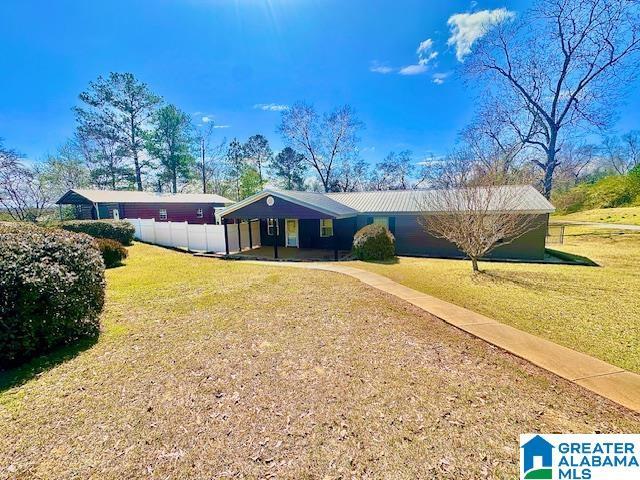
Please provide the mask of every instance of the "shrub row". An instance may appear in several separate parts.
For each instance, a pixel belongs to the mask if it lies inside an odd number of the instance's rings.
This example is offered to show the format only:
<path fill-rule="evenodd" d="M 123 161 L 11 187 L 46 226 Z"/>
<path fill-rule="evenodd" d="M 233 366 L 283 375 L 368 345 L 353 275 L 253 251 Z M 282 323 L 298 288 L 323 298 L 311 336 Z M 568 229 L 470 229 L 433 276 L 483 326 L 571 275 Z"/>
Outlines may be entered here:
<path fill-rule="evenodd" d="M 85 233 L 95 238 L 103 238 L 117 241 L 124 245 L 128 246 L 132 244 L 135 232 L 135 227 L 129 222 L 118 220 L 75 220 L 73 221 L 65 221 L 60 224 L 61 228 L 70 231 L 78 233 Z"/>
<path fill-rule="evenodd" d="M 105 283 L 103 261 L 94 239 L 87 235 L 21 224 L 0 224 L 0 367 L 4 368 L 18 362 L 47 352 L 58 346 L 83 338 L 97 335 L 99 331 L 99 315 L 103 308 Z"/>
<path fill-rule="evenodd" d="M 387 260 L 395 257 L 395 238 L 387 228 L 378 224 L 372 224 L 364 227 L 354 234 L 353 252 L 358 259 L 365 260 Z"/>

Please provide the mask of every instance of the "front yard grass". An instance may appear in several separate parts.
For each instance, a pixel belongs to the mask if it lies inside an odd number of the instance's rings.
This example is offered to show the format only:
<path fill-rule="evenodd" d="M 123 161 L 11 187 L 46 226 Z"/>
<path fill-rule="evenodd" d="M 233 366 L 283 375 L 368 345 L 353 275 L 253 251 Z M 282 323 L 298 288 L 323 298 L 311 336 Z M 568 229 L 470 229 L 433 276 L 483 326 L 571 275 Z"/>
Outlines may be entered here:
<path fill-rule="evenodd" d="M 597 267 L 539 264 L 483 262 L 481 266 L 485 274 L 473 276 L 469 261 L 455 260 L 400 258 L 396 264 L 382 264 L 354 262 L 353 266 L 374 271 L 407 286 L 486 315 L 507 324 L 599 358 L 625 369 L 640 373 L 640 234 L 590 229 L 586 227 L 567 227 L 564 245 L 553 245 L 555 249 L 587 257 L 601 265 Z"/>
<path fill-rule="evenodd" d="M 640 417 L 453 328 L 394 297 L 385 295 L 348 277 L 324 272 L 201 258 L 136 243 L 125 266 L 108 271 L 107 307 L 103 317 L 103 332 L 97 343 L 21 384 L 0 392 L 0 478 L 99 478 L 103 479 L 170 478 L 405 478 L 516 478 L 518 470 L 518 434 L 526 432 L 638 432 Z"/>
<path fill-rule="evenodd" d="M 611 223 L 633 225 L 640 225 L 640 206 L 636 207 L 626 207 L 588 210 L 565 215 L 553 215 L 551 218 L 552 221 L 560 221 L 564 220 L 571 221 L 581 221 L 601 223 Z"/>

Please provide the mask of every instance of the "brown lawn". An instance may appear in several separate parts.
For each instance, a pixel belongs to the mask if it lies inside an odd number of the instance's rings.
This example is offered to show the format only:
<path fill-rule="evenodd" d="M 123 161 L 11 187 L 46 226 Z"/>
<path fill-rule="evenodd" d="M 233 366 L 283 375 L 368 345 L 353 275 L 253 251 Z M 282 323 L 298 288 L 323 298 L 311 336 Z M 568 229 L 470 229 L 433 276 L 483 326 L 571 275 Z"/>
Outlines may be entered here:
<path fill-rule="evenodd" d="M 529 432 L 639 432 L 640 417 L 450 327 L 408 304 L 381 293 L 347 277 L 329 273 L 199 258 L 139 244 L 133 246 L 126 266 L 108 272 L 108 306 L 103 318 L 104 332 L 97 344 L 18 386 L 5 387 L 26 371 L 5 373 L 4 390 L 0 395 L 0 478 L 292 478 L 405 478 L 515 478 L 518 470 L 518 434 Z"/>

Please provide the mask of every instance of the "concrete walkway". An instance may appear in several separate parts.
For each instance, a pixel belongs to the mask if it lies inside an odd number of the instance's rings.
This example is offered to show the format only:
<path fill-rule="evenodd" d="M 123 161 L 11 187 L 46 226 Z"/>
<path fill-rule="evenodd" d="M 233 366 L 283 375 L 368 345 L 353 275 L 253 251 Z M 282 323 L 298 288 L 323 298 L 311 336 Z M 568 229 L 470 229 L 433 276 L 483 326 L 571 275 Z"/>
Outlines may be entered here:
<path fill-rule="evenodd" d="M 490 318 L 402 285 L 382 275 L 348 266 L 326 263 L 280 263 L 252 261 L 250 262 L 273 266 L 285 266 L 330 271 L 345 274 L 355 278 L 366 284 L 402 299 L 448 323 L 553 373 L 630 409 L 640 412 L 640 375 L 627 371 L 603 361 L 501 323 Z"/>
<path fill-rule="evenodd" d="M 588 226 L 597 228 L 601 229 L 618 230 L 623 230 L 640 231 L 640 225 L 621 224 L 598 222 L 577 221 L 553 220 L 550 221 L 550 225 Z"/>

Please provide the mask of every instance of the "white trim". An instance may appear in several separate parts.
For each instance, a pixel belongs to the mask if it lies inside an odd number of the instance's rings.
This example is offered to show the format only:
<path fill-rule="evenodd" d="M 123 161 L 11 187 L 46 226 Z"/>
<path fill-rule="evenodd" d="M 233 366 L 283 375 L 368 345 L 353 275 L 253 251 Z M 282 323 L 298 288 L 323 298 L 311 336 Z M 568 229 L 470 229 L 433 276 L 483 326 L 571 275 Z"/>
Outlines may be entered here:
<path fill-rule="evenodd" d="M 267 235 L 269 236 L 273 236 L 278 237 L 279 235 L 279 219 L 275 218 L 268 218 L 267 220 L 266 218 L 267 226 Z M 272 233 L 268 233 L 270 228 Z M 269 224 L 271 223 L 272 225 Z"/>
<path fill-rule="evenodd" d="M 300 248 L 299 245 L 299 223 L 298 219 L 291 219 L 287 218 L 286 220 L 285 218 L 285 246 L 287 247 L 291 247 Z M 295 222 L 296 226 L 296 240 L 295 245 L 290 245 L 289 242 L 289 235 L 288 222 L 291 221 Z"/>
<path fill-rule="evenodd" d="M 319 233 L 321 238 L 329 238 L 334 236 L 334 226 L 333 219 L 320 219 L 320 231 Z M 323 222 L 325 221 L 330 221 L 331 223 L 331 235 L 324 235 L 322 234 L 323 228 Z"/>

